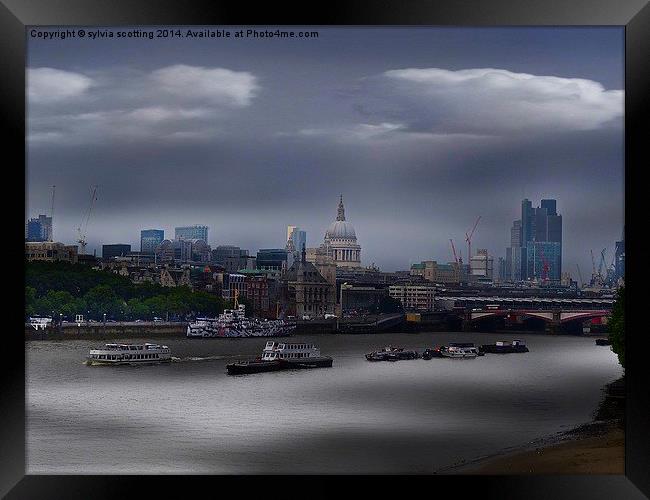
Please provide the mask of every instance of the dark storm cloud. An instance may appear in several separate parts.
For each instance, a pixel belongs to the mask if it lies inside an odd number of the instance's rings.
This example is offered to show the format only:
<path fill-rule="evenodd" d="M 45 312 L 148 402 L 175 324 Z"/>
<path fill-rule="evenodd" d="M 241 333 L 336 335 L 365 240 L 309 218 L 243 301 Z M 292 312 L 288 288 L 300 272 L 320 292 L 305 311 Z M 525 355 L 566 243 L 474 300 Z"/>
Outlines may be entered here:
<path fill-rule="evenodd" d="M 517 218 L 521 199 L 557 198 L 564 221 L 564 269 L 590 266 L 589 248 L 611 247 L 621 234 L 623 214 L 622 101 L 622 38 L 616 30 L 378 30 L 322 30 L 321 39 L 305 44 L 240 44 L 205 46 L 166 41 L 146 47 L 96 44 L 94 52 L 86 45 L 59 51 L 31 42 L 28 78 L 28 171 L 30 216 L 48 211 L 50 186 L 56 183 L 55 239 L 71 242 L 88 201 L 89 185 L 99 185 L 99 197 L 89 231 L 89 247 L 118 242 L 137 244 L 140 228 L 160 227 L 172 234 L 174 225 L 201 223 L 210 225 L 210 244 L 237 244 L 250 249 L 283 246 L 287 224 L 307 229 L 309 247 L 318 245 L 328 224 L 334 219 L 339 193 L 343 193 L 348 219 L 355 225 L 365 265 L 374 262 L 384 269 L 404 269 L 419 259 L 451 260 L 449 237 L 466 253 L 464 234 L 481 214 L 473 248 L 487 248 L 497 257 L 503 255 L 512 221 Z"/>

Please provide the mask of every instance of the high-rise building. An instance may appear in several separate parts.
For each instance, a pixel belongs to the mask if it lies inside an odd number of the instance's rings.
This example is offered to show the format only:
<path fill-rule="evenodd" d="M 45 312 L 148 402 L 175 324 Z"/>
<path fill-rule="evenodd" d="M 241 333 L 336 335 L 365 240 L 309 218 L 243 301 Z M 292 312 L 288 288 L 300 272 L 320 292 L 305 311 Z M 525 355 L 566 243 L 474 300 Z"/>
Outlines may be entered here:
<path fill-rule="evenodd" d="M 488 255 L 487 249 L 478 249 L 476 255 L 471 257 L 470 263 L 471 275 L 473 279 L 480 279 L 480 278 L 492 280 L 493 278 L 493 265 L 494 267 L 493 257 Z"/>
<path fill-rule="evenodd" d="M 190 226 L 176 227 L 175 230 L 175 239 L 184 239 L 189 240 L 196 239 L 200 239 L 208 243 L 208 226 L 202 225 L 194 225 Z"/>
<path fill-rule="evenodd" d="M 29 242 L 40 242 L 53 241 L 52 218 L 41 214 L 36 218 L 29 219 L 26 224 L 25 233 L 25 239 Z"/>
<path fill-rule="evenodd" d="M 303 247 L 306 248 L 306 232 L 302 230 L 296 226 L 288 226 L 287 229 L 288 236 L 287 240 L 286 249 L 289 253 L 294 254 L 302 252 Z"/>
<path fill-rule="evenodd" d="M 625 279 L 625 243 L 624 239 L 616 242 L 615 253 L 615 280 Z"/>
<path fill-rule="evenodd" d="M 141 245 L 140 251 L 144 254 L 153 255 L 157 246 L 161 244 L 164 239 L 164 230 L 156 229 L 141 230 L 140 247 Z"/>
<path fill-rule="evenodd" d="M 557 200 L 549 199 L 541 200 L 540 207 L 532 208 L 532 203 L 525 198 L 522 202 L 521 225 L 521 279 L 544 279 L 559 281 L 562 275 L 562 216 L 557 213 Z M 514 276 L 515 271 L 513 266 L 512 272 Z"/>
<path fill-rule="evenodd" d="M 283 268 L 287 269 L 287 259 L 288 253 L 286 249 L 261 249 L 257 252 L 256 263 L 258 269 L 273 269 L 282 270 Z"/>
<path fill-rule="evenodd" d="M 557 213 L 557 202 L 553 199 L 542 199 L 539 207 L 533 208 L 531 200 L 525 199 L 521 203 L 521 219 L 514 221 L 510 233 L 510 246 L 506 248 L 506 254 L 504 266 L 504 278 L 509 281 L 516 281 L 530 279 L 546 279 L 556 281 L 561 280 L 562 272 L 562 216 Z"/>
<path fill-rule="evenodd" d="M 102 259 L 111 259 L 115 257 L 122 257 L 126 255 L 131 252 L 131 245 L 127 244 L 109 244 L 105 245 L 102 245 Z"/>

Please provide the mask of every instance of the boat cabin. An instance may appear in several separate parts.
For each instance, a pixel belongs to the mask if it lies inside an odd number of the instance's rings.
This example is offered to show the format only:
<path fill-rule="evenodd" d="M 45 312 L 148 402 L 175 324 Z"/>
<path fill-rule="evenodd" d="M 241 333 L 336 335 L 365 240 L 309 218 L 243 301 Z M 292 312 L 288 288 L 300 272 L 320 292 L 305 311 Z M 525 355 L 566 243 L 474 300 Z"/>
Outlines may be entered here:
<path fill-rule="evenodd" d="M 313 344 L 307 343 L 292 343 L 268 341 L 262 353 L 262 360 L 291 359 L 300 359 L 320 356 L 320 349 Z"/>

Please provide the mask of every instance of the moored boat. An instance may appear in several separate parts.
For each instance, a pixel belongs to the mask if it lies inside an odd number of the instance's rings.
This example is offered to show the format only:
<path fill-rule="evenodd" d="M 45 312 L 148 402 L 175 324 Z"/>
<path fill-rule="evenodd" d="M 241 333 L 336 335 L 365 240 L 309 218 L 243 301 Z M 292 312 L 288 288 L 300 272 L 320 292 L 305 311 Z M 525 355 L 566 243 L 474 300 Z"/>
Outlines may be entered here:
<path fill-rule="evenodd" d="M 150 343 L 140 344 L 124 344 L 108 343 L 103 348 L 95 349 L 91 349 L 86 359 L 86 365 L 117 365 L 156 364 L 166 362 L 171 362 L 171 354 L 168 346 Z"/>
<path fill-rule="evenodd" d="M 266 344 L 261 356 L 256 359 L 247 361 L 232 363 L 227 365 L 228 374 L 244 374 L 291 369 L 303 369 L 325 367 L 331 367 L 333 363 L 333 358 L 326 356 L 322 356 L 318 347 L 313 344 L 307 343 L 293 343 L 269 341 Z"/>
<path fill-rule="evenodd" d="M 475 347 L 473 343 L 451 343 L 447 346 L 441 346 L 440 351 L 442 357 L 453 358 L 476 358 L 479 354 L 479 350 Z"/>
<path fill-rule="evenodd" d="M 377 351 L 364 355 L 368 361 L 390 361 L 407 360 L 416 359 L 420 357 L 419 353 L 414 350 L 405 350 L 405 348 L 389 346 Z"/>
<path fill-rule="evenodd" d="M 268 337 L 291 336 L 297 325 L 280 319 L 273 320 L 245 317 L 245 304 L 239 304 L 235 309 L 227 309 L 216 318 L 198 318 L 188 325 L 186 334 L 187 338 L 212 338 L 235 337 Z"/>
<path fill-rule="evenodd" d="M 494 344 L 487 344 L 480 346 L 480 351 L 484 353 L 521 353 L 530 352 L 526 345 L 525 341 L 521 340 L 513 340 L 512 342 L 504 341 L 498 341 Z"/>
<path fill-rule="evenodd" d="M 427 348 L 421 355 L 422 359 L 429 360 L 433 358 L 439 358 L 443 357 L 441 351 L 441 346 L 437 346 L 433 348 Z"/>

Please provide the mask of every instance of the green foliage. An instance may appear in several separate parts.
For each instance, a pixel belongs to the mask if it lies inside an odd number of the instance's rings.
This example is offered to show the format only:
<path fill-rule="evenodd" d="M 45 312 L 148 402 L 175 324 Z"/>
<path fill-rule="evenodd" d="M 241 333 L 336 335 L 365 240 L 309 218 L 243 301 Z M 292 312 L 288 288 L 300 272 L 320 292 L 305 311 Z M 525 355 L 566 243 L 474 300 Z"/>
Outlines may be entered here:
<path fill-rule="evenodd" d="M 620 287 L 617 293 L 617 298 L 613 308 L 611 316 L 608 323 L 610 329 L 609 338 L 611 342 L 612 351 L 616 353 L 622 367 L 625 368 L 625 291 L 624 287 Z"/>
<path fill-rule="evenodd" d="M 189 315 L 214 316 L 222 312 L 226 304 L 222 298 L 202 291 L 193 291 L 188 287 L 166 288 L 154 283 L 134 284 L 127 278 L 108 271 L 94 270 L 88 266 L 61 262 L 37 262 L 26 262 L 25 305 L 25 316 L 39 315 L 46 316 L 63 315 L 64 319 L 74 320 L 75 314 L 83 314 L 86 319 L 102 320 L 106 313 L 106 319 L 125 320 L 149 320 L 156 316 L 165 319 L 183 319 Z"/>

